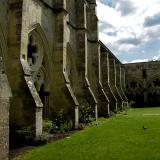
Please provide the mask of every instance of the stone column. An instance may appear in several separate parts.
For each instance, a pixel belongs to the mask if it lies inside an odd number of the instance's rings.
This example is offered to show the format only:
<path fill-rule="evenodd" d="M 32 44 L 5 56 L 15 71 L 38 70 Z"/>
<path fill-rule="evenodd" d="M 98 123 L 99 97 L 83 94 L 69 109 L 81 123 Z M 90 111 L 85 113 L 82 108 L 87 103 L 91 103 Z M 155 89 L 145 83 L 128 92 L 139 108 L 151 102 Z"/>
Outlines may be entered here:
<path fill-rule="evenodd" d="M 107 82 L 106 93 L 107 91 L 109 96 L 110 94 L 110 100 L 111 98 L 110 103 L 110 109 L 113 110 L 117 110 L 117 99 L 113 91 L 111 86 L 111 82 L 110 69 L 111 69 L 110 65 L 109 56 L 109 52 L 106 52 L 106 56 L 107 60 L 106 58 L 107 64 L 107 76 L 108 74 Z"/>
<path fill-rule="evenodd" d="M 125 107 L 128 105 L 128 100 L 123 89 L 123 84 L 122 80 L 123 72 L 122 71 L 123 69 L 121 64 L 120 69 L 120 85 L 121 91 L 123 95 L 124 99 L 125 103 L 124 101 L 125 105 L 124 103 Z"/>
<path fill-rule="evenodd" d="M 103 89 L 103 85 L 102 85 L 100 76 L 99 72 L 101 72 L 100 61 L 100 48 L 98 36 L 98 19 L 96 13 L 96 1 L 94 0 L 88 0 L 86 12 L 87 26 L 87 74 L 88 80 L 90 83 L 90 87 L 94 95 L 95 103 L 95 116 L 97 120 L 98 115 L 101 116 L 107 117 L 109 114 L 108 99 Z"/>
<path fill-rule="evenodd" d="M 100 100 L 105 102 L 105 106 L 103 106 L 102 111 L 105 111 L 107 107 L 107 113 L 109 117 L 110 113 L 110 100 L 111 100 L 106 89 L 107 82 L 108 78 L 107 65 L 106 54 L 103 52 L 101 47 L 102 47 L 100 43 L 99 63 L 99 82 L 101 86 L 101 89 L 103 93 L 106 98 L 104 99 L 102 99 Z"/>
<path fill-rule="evenodd" d="M 55 44 L 54 57 L 54 61 L 57 61 L 54 65 L 54 70 L 53 74 L 56 79 L 55 78 L 56 83 L 53 83 L 53 88 L 54 88 L 53 92 L 54 98 L 55 100 L 53 105 L 54 111 L 55 112 L 62 110 L 63 110 L 65 115 L 64 115 L 65 117 L 68 112 L 69 109 L 70 111 L 71 112 L 67 116 L 68 119 L 73 119 L 74 116 L 75 129 L 76 128 L 78 127 L 79 119 L 79 107 L 78 109 L 79 104 L 77 98 L 75 94 L 75 90 L 74 86 L 73 81 L 76 81 L 75 76 L 75 66 L 73 60 L 73 55 L 72 48 L 70 42 L 70 38 L 74 35 L 70 35 L 70 27 L 73 27 L 75 30 L 75 25 L 74 28 L 69 20 L 69 16 L 68 14 L 67 7 L 70 3 L 69 1 L 67 6 L 66 1 L 67 0 L 56 0 L 53 2 L 53 6 L 55 13 L 55 38 L 54 42 Z M 73 110 L 73 106 L 75 107 Z"/>
<path fill-rule="evenodd" d="M 87 4 L 82 0 L 77 0 L 76 3 L 76 48 L 77 55 L 76 53 L 76 63 L 78 75 L 77 74 L 78 79 L 78 81 L 77 79 L 79 85 L 76 87 L 76 91 L 77 98 L 80 104 L 80 106 L 85 106 L 85 107 L 89 106 L 93 108 L 94 108 L 95 113 L 97 111 L 96 108 L 97 101 L 91 86 L 90 80 L 88 78 L 88 60 L 87 35 L 87 31 L 86 14 L 87 8 L 86 10 Z M 97 113 L 96 114 L 97 116 Z"/>
<path fill-rule="evenodd" d="M 75 129 L 77 129 L 79 125 L 79 111 L 78 106 L 75 106 Z"/>
<path fill-rule="evenodd" d="M 117 72 L 116 76 L 117 74 L 116 83 L 117 91 L 118 91 L 120 98 L 121 96 L 122 104 L 122 111 L 124 106 L 125 106 L 126 102 L 126 98 L 123 92 L 121 84 L 121 63 L 117 62 L 116 62 L 115 66 L 116 64 L 116 74 Z"/>
<path fill-rule="evenodd" d="M 116 82 L 117 76 L 116 70 L 115 57 L 114 58 L 113 54 L 109 54 L 109 59 L 110 71 L 109 75 L 110 73 L 110 83 L 111 91 L 112 89 L 114 96 L 116 97 L 117 103 L 116 110 L 117 112 L 119 108 L 120 110 L 122 106 L 122 100 L 117 88 Z"/>
<path fill-rule="evenodd" d="M 35 124 L 36 122 L 35 127 L 35 132 L 36 130 L 35 134 L 36 132 L 36 137 L 40 136 L 41 135 L 42 135 L 43 126 L 42 123 L 43 125 L 43 120 L 42 115 L 43 107 L 36 107 L 36 109 L 35 113 L 36 111 L 35 116 Z"/>
<path fill-rule="evenodd" d="M 7 77 L 4 70 L 3 61 L 2 57 L 0 57 L 0 159 L 3 160 L 8 160 L 9 146 L 9 112 L 10 102 L 11 92 L 7 78 Z"/>

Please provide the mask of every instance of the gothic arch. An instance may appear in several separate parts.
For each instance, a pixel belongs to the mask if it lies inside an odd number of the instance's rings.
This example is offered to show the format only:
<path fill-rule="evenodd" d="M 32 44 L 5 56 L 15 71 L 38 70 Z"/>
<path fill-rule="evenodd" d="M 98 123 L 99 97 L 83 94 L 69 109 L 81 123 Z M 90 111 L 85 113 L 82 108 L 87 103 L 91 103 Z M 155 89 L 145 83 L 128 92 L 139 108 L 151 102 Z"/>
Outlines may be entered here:
<path fill-rule="evenodd" d="M 28 33 L 28 47 L 30 42 L 30 38 L 34 38 L 32 39 L 33 47 L 31 43 L 31 45 L 33 48 L 33 50 L 32 50 L 37 57 L 33 57 L 32 62 L 32 66 L 28 60 L 29 59 L 28 54 L 29 54 L 29 50 L 28 48 L 27 57 L 27 62 L 30 66 L 31 71 L 31 75 L 36 89 L 39 94 L 39 95 L 44 106 L 44 113 L 43 111 L 44 118 L 47 117 L 48 114 L 49 102 L 50 83 L 48 82 L 51 78 L 49 73 L 51 73 L 52 66 L 50 65 L 53 63 L 50 63 L 51 59 L 51 53 L 48 41 L 44 32 L 40 25 L 41 24 L 36 24 L 32 26 Z"/>
<path fill-rule="evenodd" d="M 39 73 L 37 72 L 44 74 L 44 76 L 46 84 L 47 84 L 48 80 L 51 78 L 49 73 L 51 72 L 52 67 L 50 61 L 52 57 L 51 58 L 51 53 L 48 41 L 44 32 L 42 28 L 39 23 L 38 23 L 34 25 L 29 29 L 28 36 L 28 44 L 29 42 L 29 38 L 33 36 L 35 38 L 34 43 L 35 43 L 35 47 L 38 47 L 33 49 L 37 50 L 37 51 L 39 55 L 37 55 L 39 59 L 37 59 L 37 64 L 30 67 L 31 68 L 31 72 L 34 71 L 32 72 Z M 49 91 L 49 82 L 48 85 L 45 85 L 45 90 Z M 27 57 L 27 62 L 28 60 L 28 55 L 26 55 Z M 35 62 L 36 62 L 36 57 L 35 60 L 34 58 Z"/>
<path fill-rule="evenodd" d="M 28 33 L 25 38 L 22 38 L 21 47 L 21 53 L 20 57 L 21 63 L 23 67 L 24 72 L 24 76 L 28 86 L 36 105 L 36 110 L 37 108 L 36 114 L 39 115 L 42 113 L 42 109 L 43 106 L 43 115 L 45 110 L 46 112 L 44 113 L 48 113 L 49 105 L 49 98 L 50 86 L 51 84 L 47 82 L 51 79 L 50 74 L 52 70 L 53 67 L 50 65 L 52 65 L 51 60 L 51 53 L 48 41 L 47 40 L 46 36 L 42 28 L 39 23 L 37 23 L 29 28 Z M 41 123 L 39 124 L 42 128 L 42 116 L 40 122 L 37 118 L 36 122 L 38 128 L 38 123 Z M 34 64 L 30 64 L 30 62 L 28 58 L 32 58 L 32 63 Z M 31 57 L 28 57 L 28 52 L 31 51 Z M 35 52 L 37 57 L 32 57 Z M 37 134 L 41 133 L 41 131 L 37 131 L 36 135 Z M 37 109 L 41 108 L 40 110 Z"/>
<path fill-rule="evenodd" d="M 37 24 L 33 25 L 29 30 L 28 34 L 28 38 L 29 40 L 29 35 L 33 35 L 32 34 L 36 36 L 36 37 L 39 41 L 41 45 L 42 45 L 44 50 L 43 51 L 43 59 L 42 63 L 46 63 L 49 70 L 51 69 L 50 63 L 49 63 L 51 59 L 51 53 L 48 41 L 44 32 L 42 28 L 38 22 Z M 44 61 L 46 62 L 43 62 Z"/>

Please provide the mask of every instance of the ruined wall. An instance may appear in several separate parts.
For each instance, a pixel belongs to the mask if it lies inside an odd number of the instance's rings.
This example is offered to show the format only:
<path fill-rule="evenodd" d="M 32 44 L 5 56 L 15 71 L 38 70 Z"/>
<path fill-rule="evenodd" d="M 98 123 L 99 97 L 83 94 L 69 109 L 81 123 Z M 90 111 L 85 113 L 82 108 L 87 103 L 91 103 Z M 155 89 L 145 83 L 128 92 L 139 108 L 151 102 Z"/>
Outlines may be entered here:
<path fill-rule="evenodd" d="M 158 61 L 150 61 L 152 62 L 136 63 L 130 64 L 126 64 L 124 65 L 126 69 L 126 92 L 129 100 L 132 104 L 132 106 L 136 107 L 155 106 L 159 106 L 160 104 L 160 100 L 159 96 L 160 92 L 160 71 L 159 73 L 160 62 Z"/>

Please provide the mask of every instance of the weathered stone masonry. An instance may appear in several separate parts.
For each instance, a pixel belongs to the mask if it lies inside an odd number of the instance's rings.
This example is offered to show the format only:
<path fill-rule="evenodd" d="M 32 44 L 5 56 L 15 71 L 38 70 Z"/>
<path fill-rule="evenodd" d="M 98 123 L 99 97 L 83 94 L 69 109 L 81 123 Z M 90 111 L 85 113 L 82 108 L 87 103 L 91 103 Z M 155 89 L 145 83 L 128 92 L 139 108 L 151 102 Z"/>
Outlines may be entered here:
<path fill-rule="evenodd" d="M 10 87 L 8 82 L 7 77 L 5 73 L 3 62 L 3 58 L 4 57 L 0 56 L 0 88 L 0 120 L 0 159 L 6 160 L 8 159 L 9 145 L 9 116 L 10 100 L 11 94 Z"/>
<path fill-rule="evenodd" d="M 63 113 L 66 120 L 72 119 L 77 128 L 80 121 L 79 116 L 79 110 L 84 107 L 90 106 L 94 117 L 102 116 L 106 117 L 110 115 L 111 111 L 116 112 L 123 109 L 124 104 L 128 102 L 124 92 L 125 86 L 124 69 L 121 63 L 98 38 L 98 20 L 96 14 L 96 0 L 7 0 L 0 0 L 0 56 L 3 61 L 3 65 L 1 65 L 0 82 L 0 116 L 0 132 L 0 147 L 0 159 L 6 159 L 8 152 L 8 133 L 8 122 L 10 122 L 10 134 L 12 135 L 14 130 L 29 126 L 35 128 L 35 136 L 42 135 L 42 122 L 44 118 L 53 119 L 57 113 Z M 2 71 L 4 67 L 4 72 Z"/>
<path fill-rule="evenodd" d="M 159 70 L 160 66 L 160 62 L 158 61 L 150 61 L 152 62 L 135 63 L 129 64 L 125 64 L 124 66 L 126 69 L 126 93 L 129 100 L 132 104 L 133 107 L 148 107 L 146 106 L 152 107 L 150 106 L 156 107 L 160 105 L 160 72 Z"/>
<path fill-rule="evenodd" d="M 5 59 L 7 59 L 7 27 L 8 23 L 7 18 L 7 8 L 8 4 L 7 1 L 3 0 L 1 0 L 0 3 L 0 159 L 7 160 L 8 160 L 9 146 L 9 113 L 10 101 L 11 93 L 9 84 L 7 79 L 6 72 Z"/>

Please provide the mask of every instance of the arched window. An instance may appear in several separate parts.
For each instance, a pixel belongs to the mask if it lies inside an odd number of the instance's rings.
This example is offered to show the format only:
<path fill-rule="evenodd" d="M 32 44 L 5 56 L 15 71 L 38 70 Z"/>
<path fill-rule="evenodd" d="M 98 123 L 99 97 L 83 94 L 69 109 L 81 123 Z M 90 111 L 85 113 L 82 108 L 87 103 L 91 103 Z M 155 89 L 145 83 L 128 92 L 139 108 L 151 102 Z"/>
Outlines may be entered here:
<path fill-rule="evenodd" d="M 31 71 L 38 71 L 42 64 L 44 52 L 43 44 L 41 39 L 38 33 L 34 30 L 29 34 L 28 38 L 28 42 L 27 55 L 27 60 L 29 65 L 31 69 Z"/>

